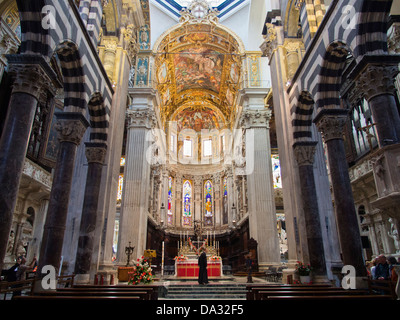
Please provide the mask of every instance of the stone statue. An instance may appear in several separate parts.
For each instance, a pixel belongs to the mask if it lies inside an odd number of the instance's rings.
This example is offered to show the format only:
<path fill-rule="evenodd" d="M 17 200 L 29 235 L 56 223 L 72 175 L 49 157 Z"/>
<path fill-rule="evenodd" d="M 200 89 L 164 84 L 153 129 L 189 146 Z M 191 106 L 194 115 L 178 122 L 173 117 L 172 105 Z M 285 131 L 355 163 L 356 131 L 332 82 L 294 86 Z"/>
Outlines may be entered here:
<path fill-rule="evenodd" d="M 388 231 L 388 236 L 393 239 L 394 244 L 396 252 L 396 253 L 400 253 L 400 244 L 398 231 L 394 222 L 392 218 L 389 218 L 388 220 L 391 226 L 390 227 L 390 231 Z"/>

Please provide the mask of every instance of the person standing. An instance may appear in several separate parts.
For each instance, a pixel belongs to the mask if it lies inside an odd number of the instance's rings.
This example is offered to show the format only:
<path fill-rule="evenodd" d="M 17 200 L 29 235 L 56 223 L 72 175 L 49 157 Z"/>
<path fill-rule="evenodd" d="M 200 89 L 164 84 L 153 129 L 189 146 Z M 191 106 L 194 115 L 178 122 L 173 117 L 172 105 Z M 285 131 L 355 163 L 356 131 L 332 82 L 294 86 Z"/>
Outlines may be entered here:
<path fill-rule="evenodd" d="M 200 255 L 198 259 L 199 273 L 198 280 L 199 284 L 206 285 L 204 284 L 208 284 L 207 265 L 207 259 L 206 250 L 204 250 Z"/>

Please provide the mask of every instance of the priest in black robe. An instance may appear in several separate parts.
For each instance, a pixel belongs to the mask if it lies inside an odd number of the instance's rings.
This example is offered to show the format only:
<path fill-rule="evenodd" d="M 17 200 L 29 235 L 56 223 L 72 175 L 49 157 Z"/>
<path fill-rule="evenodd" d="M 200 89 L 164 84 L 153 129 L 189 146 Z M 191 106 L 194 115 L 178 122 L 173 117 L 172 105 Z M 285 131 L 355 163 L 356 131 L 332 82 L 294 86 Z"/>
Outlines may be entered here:
<path fill-rule="evenodd" d="M 204 285 L 208 283 L 207 266 L 207 256 L 205 250 L 201 253 L 201 254 L 198 259 L 199 273 L 198 280 L 199 284 L 203 284 Z"/>

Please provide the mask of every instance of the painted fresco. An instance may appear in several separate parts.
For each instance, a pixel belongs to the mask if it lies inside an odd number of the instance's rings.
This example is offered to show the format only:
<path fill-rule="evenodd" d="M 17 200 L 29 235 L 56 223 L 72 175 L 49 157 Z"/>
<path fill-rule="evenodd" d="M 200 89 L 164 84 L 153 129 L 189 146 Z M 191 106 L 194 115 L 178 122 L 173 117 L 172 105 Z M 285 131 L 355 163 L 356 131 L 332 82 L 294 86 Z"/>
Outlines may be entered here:
<path fill-rule="evenodd" d="M 189 89 L 198 88 L 211 90 L 219 93 L 223 65 L 225 56 L 214 50 L 202 47 L 197 48 L 185 49 L 183 53 L 174 54 L 175 73 L 177 93 Z"/>
<path fill-rule="evenodd" d="M 184 129 L 192 129 L 196 131 L 200 131 L 203 129 L 210 129 L 208 130 L 216 129 L 220 129 L 223 125 L 223 123 L 216 112 L 210 108 L 196 109 L 189 108 L 181 111 L 176 117 L 177 127 L 178 132 Z"/>

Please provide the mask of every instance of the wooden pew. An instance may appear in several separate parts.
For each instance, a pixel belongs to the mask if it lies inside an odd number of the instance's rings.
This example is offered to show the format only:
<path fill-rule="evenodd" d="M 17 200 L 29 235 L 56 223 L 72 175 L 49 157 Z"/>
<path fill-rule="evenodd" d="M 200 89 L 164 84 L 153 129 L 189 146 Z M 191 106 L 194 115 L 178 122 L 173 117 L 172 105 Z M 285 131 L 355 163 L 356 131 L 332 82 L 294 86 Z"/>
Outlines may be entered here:
<path fill-rule="evenodd" d="M 363 295 L 350 295 L 346 294 L 348 295 L 317 295 L 311 296 L 313 295 L 304 296 L 306 295 L 296 296 L 292 296 L 288 295 L 284 296 L 268 296 L 266 300 L 275 300 L 273 301 L 280 300 L 299 300 L 297 301 L 306 300 L 357 300 L 361 301 L 366 300 L 392 300 L 391 296 L 387 295 L 373 295 L 369 294 Z"/>
<path fill-rule="evenodd" d="M 1 284 L 0 294 L 4 294 L 4 299 L 5 301 L 8 293 L 13 293 L 18 291 L 27 290 L 28 295 L 29 294 L 33 294 L 32 293 L 34 286 L 35 279 L 33 277 L 32 279 L 10 282 L 2 281 Z"/>
<path fill-rule="evenodd" d="M 247 300 L 257 300 L 257 293 L 261 290 L 302 290 L 307 289 L 309 288 L 315 290 L 332 289 L 336 289 L 338 288 L 332 286 L 329 284 L 309 284 L 305 285 L 293 284 L 247 284 L 246 287 L 247 291 L 246 296 Z"/>
<path fill-rule="evenodd" d="M 48 302 L 55 301 L 68 301 L 72 300 L 77 301 L 108 301 L 112 300 L 135 301 L 142 299 L 138 296 L 70 296 L 50 295 L 34 295 L 30 296 L 18 296 L 13 298 L 13 300 L 20 301 L 50 301 Z"/>
<path fill-rule="evenodd" d="M 138 287 L 124 288 L 100 288 L 102 287 L 94 288 L 77 288 L 63 288 L 57 289 L 57 292 L 63 294 L 74 293 L 89 294 L 93 295 L 97 293 L 100 294 L 105 294 L 103 295 L 114 293 L 124 295 L 128 295 L 130 294 L 135 295 L 140 293 L 140 295 L 145 294 L 145 300 L 152 300 L 153 293 L 153 289 L 144 287 L 136 288 Z"/>
<path fill-rule="evenodd" d="M 117 291 L 71 291 L 60 291 L 48 291 L 42 292 L 35 294 L 35 296 L 48 297 L 53 297 L 57 296 L 62 297 L 73 297 L 73 296 L 82 298 L 87 297 L 105 297 L 109 296 L 118 297 L 137 297 L 141 300 L 148 300 L 149 297 L 149 293 L 145 291 L 123 292 Z"/>
<path fill-rule="evenodd" d="M 343 290 L 305 290 L 301 291 L 299 290 L 291 291 L 287 290 L 277 291 L 279 290 L 273 291 L 274 290 L 268 291 L 262 291 L 258 292 L 259 300 L 267 300 L 271 297 L 276 296 L 313 296 L 317 297 L 324 296 L 350 296 L 355 295 L 362 296 L 369 295 L 368 291 L 364 290 Z"/>
<path fill-rule="evenodd" d="M 386 295 L 391 295 L 393 299 L 397 299 L 397 295 L 395 290 L 396 284 L 390 280 L 375 280 L 368 278 L 368 289 L 371 295 L 372 294 L 383 293 Z"/>
<path fill-rule="evenodd" d="M 151 300 L 158 300 L 158 293 L 159 285 L 150 284 L 148 285 L 74 285 L 73 288 L 76 289 L 86 289 L 107 290 L 111 290 L 115 291 L 119 290 L 123 291 L 124 290 L 130 290 L 135 289 L 147 290 L 151 291 Z"/>

